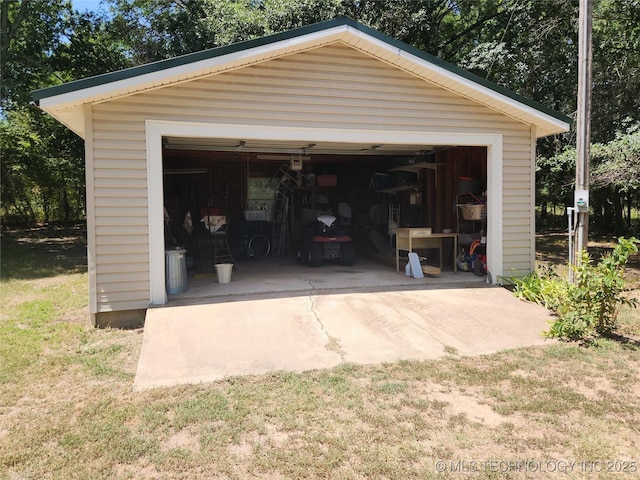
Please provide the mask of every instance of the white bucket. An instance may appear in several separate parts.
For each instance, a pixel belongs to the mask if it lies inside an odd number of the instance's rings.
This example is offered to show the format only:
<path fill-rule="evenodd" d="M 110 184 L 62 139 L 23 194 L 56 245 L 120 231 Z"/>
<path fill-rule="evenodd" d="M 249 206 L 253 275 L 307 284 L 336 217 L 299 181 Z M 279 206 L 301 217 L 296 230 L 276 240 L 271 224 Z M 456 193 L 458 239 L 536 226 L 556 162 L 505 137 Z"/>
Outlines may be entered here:
<path fill-rule="evenodd" d="M 221 264 L 216 264 L 215 266 L 218 279 L 218 283 L 229 283 L 231 280 L 231 275 L 233 264 L 229 263 L 225 263 Z"/>

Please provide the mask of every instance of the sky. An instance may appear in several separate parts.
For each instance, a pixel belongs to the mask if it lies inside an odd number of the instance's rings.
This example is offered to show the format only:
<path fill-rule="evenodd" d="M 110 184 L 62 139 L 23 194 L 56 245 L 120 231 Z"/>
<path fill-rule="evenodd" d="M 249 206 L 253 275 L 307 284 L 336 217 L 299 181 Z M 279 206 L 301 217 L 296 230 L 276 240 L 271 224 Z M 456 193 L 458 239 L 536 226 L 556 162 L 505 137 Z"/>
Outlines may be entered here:
<path fill-rule="evenodd" d="M 73 7 L 79 11 L 95 11 L 99 10 L 100 6 L 100 0 L 71 0 Z"/>

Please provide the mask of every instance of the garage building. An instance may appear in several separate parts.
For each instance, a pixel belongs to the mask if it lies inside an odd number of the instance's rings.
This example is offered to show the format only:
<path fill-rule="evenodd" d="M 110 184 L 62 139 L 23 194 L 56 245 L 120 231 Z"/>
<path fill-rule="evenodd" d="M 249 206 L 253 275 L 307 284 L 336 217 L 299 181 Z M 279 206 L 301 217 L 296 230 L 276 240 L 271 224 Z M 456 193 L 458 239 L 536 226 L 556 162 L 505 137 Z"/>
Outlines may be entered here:
<path fill-rule="evenodd" d="M 173 243 L 185 245 L 188 267 L 197 271 L 212 268 L 210 231 L 218 228 L 200 220 L 222 217 L 231 256 L 245 255 L 247 237 L 265 231 L 272 242 L 270 255 L 296 256 L 304 247 L 309 225 L 318 213 L 332 212 L 353 237 L 356 257 L 377 253 L 372 237 L 393 243 L 393 227 L 421 227 L 458 233 L 461 247 L 478 237 L 485 237 L 488 278 L 495 284 L 504 276 L 526 273 L 534 268 L 535 240 L 535 147 L 537 138 L 569 130 L 569 118 L 343 16 L 283 33 L 59 85 L 34 92 L 33 99 L 43 109 L 85 139 L 90 311 L 96 324 L 103 325 L 139 317 L 150 306 L 168 302 L 164 250 Z M 288 176 L 286 214 L 283 244 L 274 233 L 279 207 L 276 194 Z M 460 205 L 472 205 L 478 217 L 462 215 Z M 223 244 L 212 256 L 227 254 Z M 193 228 L 185 229 L 188 212 Z M 448 259 L 457 254 L 449 246 Z"/>

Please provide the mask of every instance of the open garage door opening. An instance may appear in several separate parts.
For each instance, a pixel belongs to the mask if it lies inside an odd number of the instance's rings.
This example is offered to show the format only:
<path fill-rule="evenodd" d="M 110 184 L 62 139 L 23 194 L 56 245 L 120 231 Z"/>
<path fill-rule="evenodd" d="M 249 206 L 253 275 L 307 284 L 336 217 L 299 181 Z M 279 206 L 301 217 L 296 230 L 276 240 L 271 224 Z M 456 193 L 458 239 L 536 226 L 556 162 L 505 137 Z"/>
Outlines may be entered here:
<path fill-rule="evenodd" d="M 408 245 L 396 243 L 398 232 L 444 234 L 428 243 L 415 242 L 411 249 L 418 253 L 427 273 L 470 271 L 483 275 L 485 268 L 487 162 L 486 147 L 464 147 L 413 145 L 305 144 L 163 137 L 163 170 L 165 245 L 169 248 L 184 247 L 189 284 L 215 282 L 216 264 L 233 263 L 235 273 L 287 271 L 286 266 L 317 268 L 331 276 L 335 266 L 345 269 L 366 265 L 389 271 L 405 270 Z M 401 257 L 397 266 L 396 253 Z"/>

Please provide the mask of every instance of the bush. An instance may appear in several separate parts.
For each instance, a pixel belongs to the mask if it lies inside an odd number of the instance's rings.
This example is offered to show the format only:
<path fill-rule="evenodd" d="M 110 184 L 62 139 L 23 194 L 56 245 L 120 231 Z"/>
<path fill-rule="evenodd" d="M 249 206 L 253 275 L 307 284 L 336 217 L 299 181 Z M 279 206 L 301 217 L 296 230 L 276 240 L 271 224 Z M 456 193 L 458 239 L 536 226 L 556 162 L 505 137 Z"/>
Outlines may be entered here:
<path fill-rule="evenodd" d="M 612 334 L 617 328 L 617 318 L 621 307 L 626 305 L 634 308 L 638 306 L 638 299 L 625 297 L 624 268 L 630 255 L 638 252 L 639 240 L 620 238 L 613 251 L 603 256 L 597 265 L 594 265 L 592 259 L 587 252 L 582 251 L 580 264 L 574 268 L 574 283 L 561 278 L 550 268 L 543 270 L 541 274 L 534 272 L 521 279 L 513 278 L 514 294 L 519 297 L 542 305 L 558 314 L 548 331 L 544 332 L 547 337 L 564 338 L 574 340 L 596 335 L 603 336 Z"/>
<path fill-rule="evenodd" d="M 514 286 L 513 291 L 516 296 L 522 299 L 539 304 L 552 311 L 556 311 L 563 302 L 566 297 L 566 282 L 556 273 L 552 267 L 542 267 L 539 272 L 535 271 L 522 278 L 511 277 L 511 281 Z"/>

